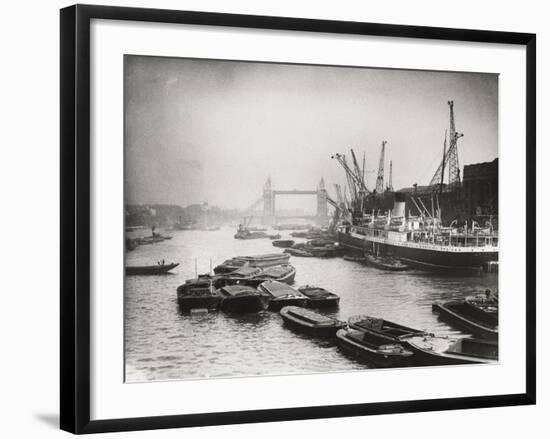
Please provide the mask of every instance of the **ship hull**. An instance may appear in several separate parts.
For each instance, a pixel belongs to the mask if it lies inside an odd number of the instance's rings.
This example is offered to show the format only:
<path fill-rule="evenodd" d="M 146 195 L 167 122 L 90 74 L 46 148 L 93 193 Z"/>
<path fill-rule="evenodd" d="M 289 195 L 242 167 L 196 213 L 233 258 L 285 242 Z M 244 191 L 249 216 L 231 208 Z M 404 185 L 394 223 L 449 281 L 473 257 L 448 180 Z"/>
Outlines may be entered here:
<path fill-rule="evenodd" d="M 417 269 L 432 271 L 480 271 L 489 261 L 498 261 L 498 251 L 475 251 L 471 249 L 464 251 L 459 248 L 455 247 L 435 249 L 425 246 L 425 248 L 394 244 L 386 242 L 382 243 L 371 240 L 367 236 L 361 237 L 354 236 L 340 231 L 338 234 L 338 240 L 341 245 L 350 249 L 364 251 L 370 251 L 374 248 L 379 252 L 383 254 L 389 254 L 400 259 L 408 265 Z"/>

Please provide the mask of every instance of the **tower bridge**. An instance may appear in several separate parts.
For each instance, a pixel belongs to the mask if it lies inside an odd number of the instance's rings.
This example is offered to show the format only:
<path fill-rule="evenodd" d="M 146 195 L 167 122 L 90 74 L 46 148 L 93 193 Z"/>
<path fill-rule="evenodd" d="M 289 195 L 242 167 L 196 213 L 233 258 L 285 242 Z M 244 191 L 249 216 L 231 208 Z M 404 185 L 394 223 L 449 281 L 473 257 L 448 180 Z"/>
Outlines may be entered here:
<path fill-rule="evenodd" d="M 261 212 L 262 223 L 266 225 L 275 225 L 279 220 L 286 219 L 305 219 L 313 222 L 319 225 L 323 225 L 327 224 L 329 219 L 328 212 L 328 198 L 323 177 L 320 181 L 316 189 L 312 190 L 277 190 L 272 188 L 271 178 L 268 178 L 263 188 L 263 196 L 247 210 L 251 211 L 263 204 L 263 209 Z M 281 195 L 316 196 L 317 204 L 316 202 L 317 209 L 315 215 L 279 215 L 276 209 L 276 198 Z"/>

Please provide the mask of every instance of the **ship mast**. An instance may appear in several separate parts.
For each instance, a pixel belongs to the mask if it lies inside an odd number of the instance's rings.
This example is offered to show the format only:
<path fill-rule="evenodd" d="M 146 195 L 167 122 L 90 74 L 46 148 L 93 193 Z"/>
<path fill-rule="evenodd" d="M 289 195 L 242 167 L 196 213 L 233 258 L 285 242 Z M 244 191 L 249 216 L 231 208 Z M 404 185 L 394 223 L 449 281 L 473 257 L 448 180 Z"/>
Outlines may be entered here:
<path fill-rule="evenodd" d="M 392 161 L 390 160 L 389 178 L 389 180 L 387 188 L 388 191 L 393 192 L 392 175 Z"/>
<path fill-rule="evenodd" d="M 384 164 L 385 146 L 387 142 L 387 141 L 383 140 L 382 143 L 380 157 L 379 165 L 376 183 L 376 188 L 375 190 L 377 194 L 380 194 L 384 192 Z"/>
<path fill-rule="evenodd" d="M 443 192 L 444 176 L 446 153 L 446 152 L 447 130 L 445 130 L 444 144 L 443 149 L 443 154 L 441 176 L 440 189 L 439 193 L 441 194 Z"/>

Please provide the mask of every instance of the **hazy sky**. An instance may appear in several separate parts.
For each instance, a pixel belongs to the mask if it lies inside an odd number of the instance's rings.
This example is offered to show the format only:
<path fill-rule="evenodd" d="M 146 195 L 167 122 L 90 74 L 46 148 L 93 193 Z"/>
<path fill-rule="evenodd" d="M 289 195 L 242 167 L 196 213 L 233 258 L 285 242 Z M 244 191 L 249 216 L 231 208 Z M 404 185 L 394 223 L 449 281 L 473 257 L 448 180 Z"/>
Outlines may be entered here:
<path fill-rule="evenodd" d="M 465 134 L 459 141 L 459 165 L 493 160 L 498 154 L 498 76 L 493 74 L 450 73 L 223 61 L 134 56 L 125 56 L 125 129 L 126 203 L 170 203 L 183 205 L 206 202 L 224 207 L 246 208 L 260 197 L 264 183 L 270 175 L 275 189 L 314 189 L 323 176 L 330 194 L 334 196 L 334 183 L 345 185 L 345 173 L 331 155 L 337 152 L 348 153 L 351 146 L 361 158 L 366 150 L 367 185 L 372 188 L 376 179 L 381 141 L 386 139 L 386 179 L 388 174 L 389 160 L 393 160 L 393 184 L 396 189 L 417 183 L 428 184 L 441 159 L 444 134 L 449 125 L 448 99 L 455 100 L 456 130 Z M 314 200 L 302 200 L 305 206 L 314 206 Z"/>

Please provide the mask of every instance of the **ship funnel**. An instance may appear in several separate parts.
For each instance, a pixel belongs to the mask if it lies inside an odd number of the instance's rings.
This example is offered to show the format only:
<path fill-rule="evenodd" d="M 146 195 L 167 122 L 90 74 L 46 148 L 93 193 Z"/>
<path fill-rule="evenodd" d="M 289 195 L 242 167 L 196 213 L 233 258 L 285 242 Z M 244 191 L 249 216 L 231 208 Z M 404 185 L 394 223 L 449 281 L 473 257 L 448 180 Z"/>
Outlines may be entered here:
<path fill-rule="evenodd" d="M 405 215 L 406 197 L 404 193 L 396 192 L 395 195 L 394 200 L 394 204 L 392 212 L 392 216 L 397 217 L 404 217 Z"/>

